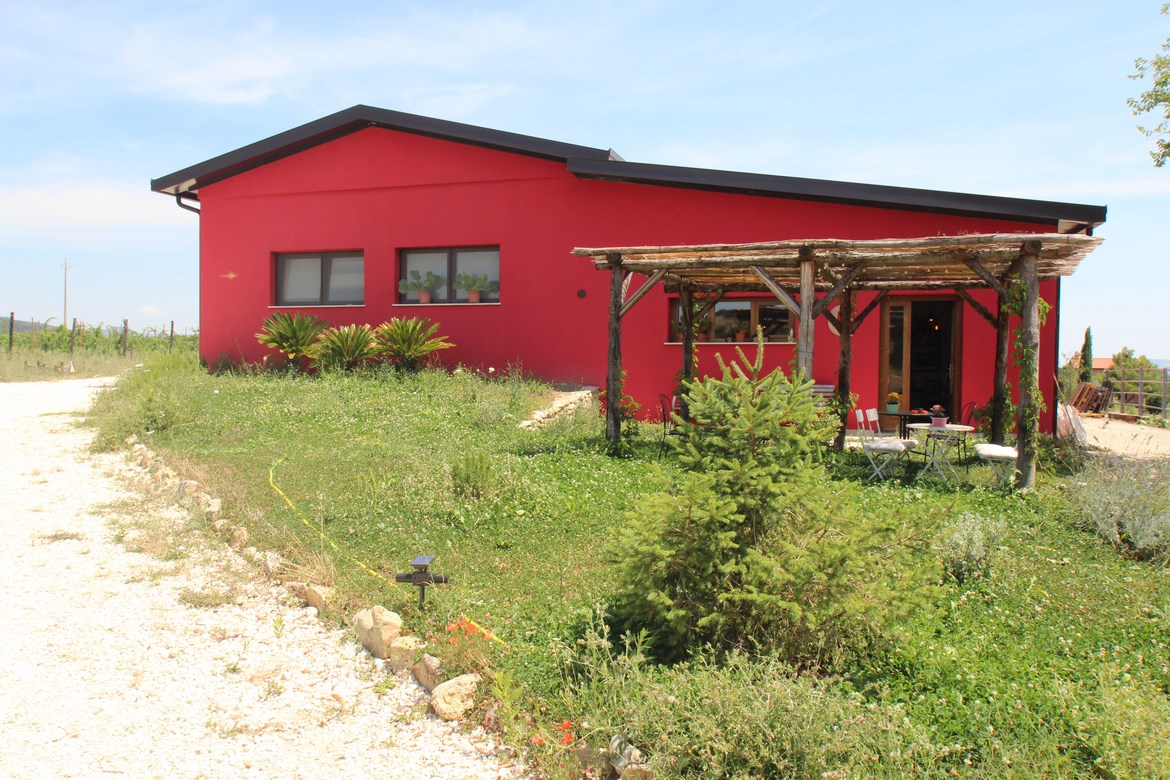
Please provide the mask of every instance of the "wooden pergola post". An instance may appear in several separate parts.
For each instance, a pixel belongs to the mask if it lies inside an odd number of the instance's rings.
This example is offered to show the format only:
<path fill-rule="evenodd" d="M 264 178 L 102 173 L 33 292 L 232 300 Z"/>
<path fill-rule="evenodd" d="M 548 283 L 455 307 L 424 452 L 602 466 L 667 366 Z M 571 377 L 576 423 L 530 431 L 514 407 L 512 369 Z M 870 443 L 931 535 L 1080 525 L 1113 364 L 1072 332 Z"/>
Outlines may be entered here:
<path fill-rule="evenodd" d="M 803 246 L 799 249 L 800 267 L 800 316 L 797 349 L 797 369 L 805 381 L 812 378 L 814 345 L 814 323 L 813 308 L 816 302 L 815 293 L 815 262 L 811 247 Z"/>
<path fill-rule="evenodd" d="M 1007 384 L 1010 330 L 1010 315 L 1004 295 L 1001 293 L 997 295 L 998 307 L 995 323 L 996 329 L 996 346 L 993 379 L 992 411 L 990 441 L 1001 446 L 1004 442 L 1006 431 L 1006 416 L 1008 397 Z"/>
<path fill-rule="evenodd" d="M 621 262 L 622 256 L 617 253 L 607 253 L 606 258 L 611 270 L 611 279 L 610 300 L 606 389 L 607 410 L 606 419 L 606 439 L 615 446 L 620 444 L 622 432 L 620 414 L 622 360 L 621 355 L 621 312 L 623 300 L 623 288 L 624 274 Z"/>
<path fill-rule="evenodd" d="M 1019 490 L 1031 490 L 1035 485 L 1039 411 L 1038 405 L 1039 367 L 1039 285 L 1037 268 L 1041 242 L 1037 240 L 1028 240 L 1023 243 L 1020 267 L 1020 283 L 1024 285 L 1025 296 L 1021 314 L 1019 341 L 1020 362 L 1019 369 L 1020 401 L 1017 416 L 1017 444 L 1016 485 Z"/>
<path fill-rule="evenodd" d="M 837 393 L 840 415 L 840 427 L 833 447 L 838 451 L 844 450 L 849 411 L 848 401 L 851 393 L 851 374 L 852 336 L 854 328 L 853 311 L 853 291 L 847 287 L 841 294 L 839 320 L 839 337 L 840 349 L 837 379 Z"/>
<path fill-rule="evenodd" d="M 681 376 L 684 384 L 688 384 L 693 379 L 694 359 L 694 336 L 693 321 L 694 317 L 693 300 L 693 293 L 690 285 L 684 285 L 680 288 L 679 299 L 682 331 L 683 362 Z M 684 420 L 690 416 L 685 394 L 680 397 L 680 413 Z"/>

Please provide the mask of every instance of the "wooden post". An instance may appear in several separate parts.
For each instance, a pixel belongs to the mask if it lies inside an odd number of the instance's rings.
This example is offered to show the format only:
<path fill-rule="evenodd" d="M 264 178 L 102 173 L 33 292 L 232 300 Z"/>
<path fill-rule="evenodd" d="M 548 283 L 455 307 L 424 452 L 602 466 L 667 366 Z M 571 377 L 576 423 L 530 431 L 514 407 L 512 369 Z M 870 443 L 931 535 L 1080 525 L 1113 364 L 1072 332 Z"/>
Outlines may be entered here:
<path fill-rule="evenodd" d="M 623 273 L 620 254 L 608 253 L 607 258 L 611 271 L 611 285 L 609 327 L 609 342 L 606 387 L 607 410 L 606 421 L 606 438 L 614 449 L 620 444 L 621 438 L 620 404 L 621 396 L 621 323 L 620 312 L 622 307 Z"/>
<path fill-rule="evenodd" d="M 681 314 L 683 363 L 681 375 L 684 383 L 689 383 L 693 378 L 695 348 L 694 344 L 693 303 L 693 290 L 687 285 L 680 287 L 680 295 L 679 302 Z M 685 393 L 680 396 L 680 415 L 684 420 L 689 418 L 689 411 Z"/>
<path fill-rule="evenodd" d="M 1005 442 L 1006 426 L 1006 408 L 1008 399 L 1007 382 L 1010 343 L 1010 317 L 1005 298 L 1001 293 L 998 297 L 998 310 L 996 320 L 996 347 L 993 380 L 993 391 L 992 402 L 993 414 L 991 420 L 990 442 L 1001 445 Z"/>
<path fill-rule="evenodd" d="M 123 357 L 126 357 L 128 346 L 128 319 L 123 319 L 123 329 L 121 337 L 121 352 Z"/>
<path fill-rule="evenodd" d="M 173 319 L 170 323 L 170 331 L 168 349 L 168 353 L 173 352 L 174 340 L 174 323 Z"/>
<path fill-rule="evenodd" d="M 70 337 L 70 347 L 69 349 L 71 359 L 74 354 L 77 329 L 77 320 L 75 317 L 72 322 Z"/>
<path fill-rule="evenodd" d="M 853 314 L 853 291 L 847 287 L 840 295 L 840 321 L 839 334 L 840 350 L 837 380 L 837 396 L 839 407 L 839 418 L 840 426 L 833 447 L 838 451 L 843 451 L 846 437 L 846 432 L 850 410 L 849 403 L 851 388 L 851 357 L 852 349 L 851 342 L 854 325 Z"/>
<path fill-rule="evenodd" d="M 1039 346 L 1039 304 L 1038 258 L 1041 242 L 1033 239 L 1023 242 L 1019 281 L 1024 285 L 1025 293 L 1024 305 L 1021 313 L 1019 382 L 1020 386 L 1020 401 L 1017 419 L 1017 464 L 1016 485 L 1018 489 L 1027 490 L 1034 489 L 1035 485 L 1039 411 L 1038 404 L 1039 366 L 1038 354 Z"/>
<path fill-rule="evenodd" d="M 815 304 L 815 262 L 810 248 L 802 247 L 800 251 L 800 317 L 797 350 L 797 369 L 805 381 L 811 381 L 813 372 L 814 332 L 813 308 Z"/>
<path fill-rule="evenodd" d="M 15 313 L 10 311 L 10 314 L 8 332 L 8 354 L 11 354 L 13 350 L 14 334 L 14 321 Z"/>
<path fill-rule="evenodd" d="M 1120 367 L 1120 372 L 1118 380 L 1118 394 L 1120 410 L 1122 414 L 1126 413 L 1126 369 L 1124 363 Z"/>
<path fill-rule="evenodd" d="M 1161 416 L 1164 423 L 1167 419 L 1167 390 L 1168 378 L 1170 378 L 1170 368 L 1163 368 L 1162 371 L 1161 396 Z"/>
<path fill-rule="evenodd" d="M 1139 365 L 1138 372 L 1137 412 L 1138 416 L 1140 417 L 1145 415 L 1144 390 L 1144 366 Z"/>

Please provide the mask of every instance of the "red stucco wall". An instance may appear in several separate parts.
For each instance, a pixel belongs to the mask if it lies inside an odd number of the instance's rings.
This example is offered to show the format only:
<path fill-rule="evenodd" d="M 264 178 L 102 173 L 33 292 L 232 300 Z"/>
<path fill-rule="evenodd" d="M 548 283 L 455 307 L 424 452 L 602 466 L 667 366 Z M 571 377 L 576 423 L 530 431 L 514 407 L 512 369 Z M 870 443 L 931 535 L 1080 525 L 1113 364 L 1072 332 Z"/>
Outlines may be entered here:
<path fill-rule="evenodd" d="M 976 232 L 1042 232 L 1045 228 L 1032 224 L 578 179 L 560 163 L 373 127 L 201 188 L 201 354 L 208 360 L 256 361 L 269 352 L 253 336 L 274 308 L 274 254 L 284 252 L 362 250 L 365 257 L 365 305 L 358 307 L 313 307 L 303 309 L 336 324 L 383 321 L 392 317 L 425 316 L 441 323 L 441 332 L 458 346 L 440 354 L 446 363 L 501 368 L 514 362 L 549 380 L 604 384 L 609 274 L 595 271 L 589 260 L 569 255 L 573 247 L 740 242 L 804 238 L 868 239 Z M 474 246 L 499 244 L 501 288 L 499 305 L 397 305 L 397 251 L 402 248 Z M 623 352 L 630 392 L 654 413 L 658 392 L 670 392 L 681 363 L 681 346 L 667 344 L 667 295 L 654 290 L 623 321 Z M 995 330 L 964 305 L 961 399 L 985 402 L 990 396 Z M 874 312 L 855 336 L 853 386 L 863 406 L 877 406 L 880 317 Z M 839 349 L 825 321 L 817 320 L 814 380 L 834 384 Z M 1050 398 L 1056 345 L 1055 315 L 1042 330 L 1041 383 Z M 716 351 L 733 356 L 731 345 L 699 345 L 701 371 L 714 371 Z M 793 359 L 793 345 L 767 345 L 767 364 L 787 366 Z M 1056 283 L 1046 283 L 1042 293 L 1055 305 Z M 994 310 L 994 295 L 977 291 L 982 302 Z"/>

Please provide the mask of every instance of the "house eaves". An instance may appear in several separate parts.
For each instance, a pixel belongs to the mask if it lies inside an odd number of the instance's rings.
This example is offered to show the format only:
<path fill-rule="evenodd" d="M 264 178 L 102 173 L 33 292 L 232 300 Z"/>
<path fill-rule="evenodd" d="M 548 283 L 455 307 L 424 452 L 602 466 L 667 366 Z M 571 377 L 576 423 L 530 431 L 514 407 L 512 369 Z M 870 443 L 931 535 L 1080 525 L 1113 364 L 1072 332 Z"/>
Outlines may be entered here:
<path fill-rule="evenodd" d="M 378 127 L 562 162 L 572 159 L 599 160 L 620 159 L 610 150 L 604 150 L 368 106 L 358 105 L 153 180 L 150 185 L 153 191 L 176 196 L 185 193 L 196 193 L 199 188 L 369 127 Z"/>
<path fill-rule="evenodd" d="M 643 184 L 883 208 L 1021 221 L 1058 227 L 1060 233 L 1091 232 L 1093 228 L 1105 222 L 1107 209 L 1101 206 L 980 195 L 889 186 L 619 161 L 583 159 L 568 160 L 568 171 L 581 178 Z"/>

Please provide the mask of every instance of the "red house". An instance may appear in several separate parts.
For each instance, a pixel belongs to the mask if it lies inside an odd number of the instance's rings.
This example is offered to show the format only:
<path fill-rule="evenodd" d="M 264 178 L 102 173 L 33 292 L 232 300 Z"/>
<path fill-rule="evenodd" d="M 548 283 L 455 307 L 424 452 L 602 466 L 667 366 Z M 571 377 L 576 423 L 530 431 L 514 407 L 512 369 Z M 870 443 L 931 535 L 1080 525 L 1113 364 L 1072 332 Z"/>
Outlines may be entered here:
<path fill-rule="evenodd" d="M 886 239 L 988 233 L 1089 233 L 1106 219 L 1105 207 L 626 162 L 613 152 L 364 106 L 356 106 L 152 181 L 152 188 L 200 215 L 200 352 L 206 360 L 256 361 L 269 352 L 253 338 L 265 317 L 278 310 L 304 310 L 338 325 L 420 315 L 434 320 L 457 347 L 441 353 L 447 363 L 501 368 L 514 362 L 545 379 L 599 385 L 605 381 L 610 278 L 570 251 L 582 247 L 740 243 L 796 239 Z M 853 388 L 863 406 L 884 406 L 887 391 L 900 390 L 904 409 L 939 403 L 954 410 L 990 399 L 996 330 L 975 307 L 996 311 L 996 294 L 989 290 L 930 289 L 889 294 L 853 335 Z M 628 390 L 649 409 L 675 386 L 681 362 L 677 294 L 660 285 L 622 323 L 622 345 Z M 748 292 L 725 294 L 703 321 L 698 352 L 700 372 L 714 369 L 716 352 L 732 353 L 734 341 L 762 326 L 768 363 L 785 367 L 794 361 L 796 319 L 774 296 Z M 1041 388 L 1051 404 L 1057 360 L 1060 279 L 1048 279 L 1039 288 L 1051 310 L 1040 336 Z M 814 381 L 835 384 L 838 357 L 828 322 L 816 319 Z M 399 292 L 402 280 L 431 288 L 432 300 L 424 304 L 419 291 Z M 478 302 L 471 302 L 467 286 L 487 286 Z M 856 305 L 863 308 L 877 293 L 861 291 Z"/>

